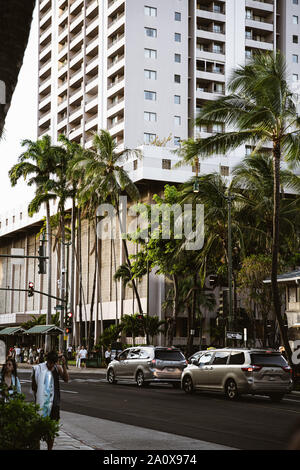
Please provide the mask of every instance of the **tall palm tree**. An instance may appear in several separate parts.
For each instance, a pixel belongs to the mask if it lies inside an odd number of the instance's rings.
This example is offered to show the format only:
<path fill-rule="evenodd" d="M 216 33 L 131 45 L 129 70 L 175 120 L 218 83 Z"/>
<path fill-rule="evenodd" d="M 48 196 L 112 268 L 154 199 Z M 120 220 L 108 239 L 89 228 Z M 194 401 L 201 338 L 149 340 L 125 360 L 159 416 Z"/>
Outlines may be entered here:
<path fill-rule="evenodd" d="M 13 166 L 9 172 L 9 176 L 12 186 L 16 185 L 19 179 L 23 177 L 27 182 L 28 186 L 35 186 L 36 190 L 34 199 L 30 203 L 28 207 L 28 212 L 30 216 L 39 211 L 42 205 L 45 204 L 46 208 L 47 252 L 48 250 L 48 275 L 47 285 L 48 295 L 51 295 L 52 273 L 52 231 L 50 221 L 50 200 L 55 200 L 57 196 L 54 190 L 55 186 L 54 173 L 56 169 L 58 161 L 59 148 L 51 144 L 51 138 L 47 135 L 36 141 L 23 140 L 21 144 L 26 150 L 18 157 L 18 163 Z M 47 311 L 47 323 L 51 324 L 51 298 L 48 296 Z M 50 346 L 50 337 L 46 336 L 46 351 Z"/>
<path fill-rule="evenodd" d="M 234 192 L 239 193 L 238 202 L 238 216 L 240 227 L 244 234 L 244 240 L 246 245 L 245 250 L 250 255 L 255 252 L 259 253 L 263 252 L 267 255 L 271 254 L 272 246 L 273 194 L 273 168 L 272 155 L 268 154 L 257 154 L 254 158 L 250 156 L 245 157 L 243 161 L 234 168 L 232 174 L 233 174 L 232 187 Z M 281 231 L 280 236 L 280 249 L 282 250 L 284 246 L 291 245 L 296 249 L 297 237 L 297 227 L 299 227 L 299 208 L 300 200 L 299 196 L 290 197 L 286 197 L 285 190 L 289 189 L 296 193 L 300 194 L 300 178 L 292 172 L 286 169 L 280 168 L 281 191 L 280 206 L 280 215 L 279 215 Z"/>
<path fill-rule="evenodd" d="M 136 186 L 131 180 L 122 165 L 126 157 L 138 151 L 126 149 L 121 152 L 117 152 L 116 148 L 116 144 L 109 132 L 103 129 L 99 133 L 94 135 L 93 144 L 93 149 L 89 150 L 82 150 L 81 154 L 77 156 L 74 166 L 75 169 L 84 171 L 84 177 L 83 184 L 79 191 L 79 197 L 86 200 L 92 197 L 96 197 L 100 203 L 107 202 L 112 204 L 116 211 L 121 233 L 125 231 L 127 227 L 122 227 L 122 218 L 119 207 L 121 194 L 126 194 L 134 201 L 139 200 L 139 192 Z M 126 239 L 122 237 L 122 243 L 124 250 L 126 261 L 131 270 L 131 264 Z M 140 297 L 137 289 L 135 280 L 133 278 L 132 283 L 140 313 L 143 313 Z"/>
<path fill-rule="evenodd" d="M 298 159 L 300 147 L 300 118 L 298 117 L 295 97 L 289 87 L 286 75 L 286 66 L 284 57 L 279 53 L 261 53 L 255 55 L 248 64 L 235 70 L 228 86 L 229 94 L 205 105 L 202 109 L 196 121 L 197 125 L 204 122 L 209 123 L 221 123 L 235 129 L 222 132 L 207 138 L 195 140 L 190 139 L 183 144 L 181 152 L 186 162 L 190 162 L 197 156 L 204 158 L 213 154 L 224 154 L 245 144 L 254 146 L 253 156 L 269 142 L 272 146 L 273 172 L 274 185 L 273 190 L 272 250 L 272 261 L 271 280 L 273 304 L 281 335 L 289 359 L 291 362 L 291 351 L 281 311 L 281 305 L 279 291 L 277 283 L 279 243 L 280 171 L 281 162 L 283 158 L 288 162 L 292 162 Z"/>

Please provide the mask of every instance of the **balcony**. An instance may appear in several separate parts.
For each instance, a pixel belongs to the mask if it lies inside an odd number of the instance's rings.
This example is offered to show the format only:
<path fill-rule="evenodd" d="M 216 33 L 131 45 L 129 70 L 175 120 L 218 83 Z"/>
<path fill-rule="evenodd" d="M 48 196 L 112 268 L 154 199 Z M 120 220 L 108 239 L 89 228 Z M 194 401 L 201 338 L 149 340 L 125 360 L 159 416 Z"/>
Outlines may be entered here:
<path fill-rule="evenodd" d="M 252 48 L 265 50 L 272 51 L 274 47 L 273 42 L 258 41 L 253 39 L 248 39 L 247 37 L 245 41 L 245 46 L 249 48 Z"/>
<path fill-rule="evenodd" d="M 125 86 L 125 77 L 123 76 L 117 80 L 112 84 L 109 85 L 107 89 L 107 97 L 111 96 L 115 94 Z"/>
<path fill-rule="evenodd" d="M 274 7 L 273 2 L 258 1 L 252 0 L 246 0 L 246 8 L 250 8 L 260 10 L 271 12 L 274 12 Z"/>

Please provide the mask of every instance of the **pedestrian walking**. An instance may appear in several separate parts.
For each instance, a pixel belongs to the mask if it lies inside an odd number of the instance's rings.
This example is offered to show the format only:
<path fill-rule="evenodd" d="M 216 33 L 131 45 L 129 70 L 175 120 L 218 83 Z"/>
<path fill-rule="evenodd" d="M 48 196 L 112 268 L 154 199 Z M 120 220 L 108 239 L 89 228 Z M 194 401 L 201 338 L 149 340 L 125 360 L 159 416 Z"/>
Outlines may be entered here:
<path fill-rule="evenodd" d="M 105 358 L 106 366 L 108 366 L 111 361 L 111 349 L 109 346 L 105 352 Z"/>
<path fill-rule="evenodd" d="M 34 348 L 30 347 L 29 352 L 29 363 L 32 364 L 33 364 L 33 349 Z"/>
<path fill-rule="evenodd" d="M 19 346 L 20 345 L 16 345 L 14 350 L 15 354 L 13 355 L 15 355 L 15 359 L 16 363 L 19 363 L 20 362 L 20 358 L 21 350 Z"/>
<path fill-rule="evenodd" d="M 78 346 L 76 350 L 76 368 L 80 368 L 80 361 L 81 363 L 80 356 L 80 346 Z"/>
<path fill-rule="evenodd" d="M 83 367 L 86 368 L 86 361 L 88 353 L 85 347 L 83 346 L 82 346 L 79 352 L 80 362 L 80 368 L 83 363 Z"/>
<path fill-rule="evenodd" d="M 9 358 L 3 366 L 0 377 L 0 390 L 1 390 L 0 394 L 4 395 L 6 402 L 12 397 L 15 392 L 21 393 L 21 387 L 19 379 L 17 376 L 17 364 L 13 358 Z"/>
<path fill-rule="evenodd" d="M 60 356 L 54 351 L 52 351 L 47 354 L 45 362 L 33 367 L 32 378 L 32 388 L 34 395 L 36 404 L 40 405 L 40 414 L 45 417 L 48 416 L 52 419 L 58 421 L 60 420 L 60 387 L 59 380 L 60 376 L 65 382 L 68 382 L 69 378 L 66 366 L 66 361 L 64 355 Z M 54 442 L 54 440 L 47 441 L 48 450 L 52 450 Z"/>

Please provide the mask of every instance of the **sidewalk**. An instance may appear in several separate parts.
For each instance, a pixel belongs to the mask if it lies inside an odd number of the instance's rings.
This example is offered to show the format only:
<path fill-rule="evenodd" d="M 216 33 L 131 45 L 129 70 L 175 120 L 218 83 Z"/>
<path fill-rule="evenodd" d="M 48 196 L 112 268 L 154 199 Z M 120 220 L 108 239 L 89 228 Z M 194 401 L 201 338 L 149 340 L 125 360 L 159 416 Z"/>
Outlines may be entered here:
<path fill-rule="evenodd" d="M 76 366 L 70 365 L 68 367 L 68 372 L 77 373 L 93 373 L 97 374 L 96 373 L 106 374 L 107 369 L 105 368 L 77 368 Z M 37 364 L 34 364 L 22 363 L 18 363 L 17 366 L 18 370 L 27 369 L 32 369 L 32 367 Z"/>

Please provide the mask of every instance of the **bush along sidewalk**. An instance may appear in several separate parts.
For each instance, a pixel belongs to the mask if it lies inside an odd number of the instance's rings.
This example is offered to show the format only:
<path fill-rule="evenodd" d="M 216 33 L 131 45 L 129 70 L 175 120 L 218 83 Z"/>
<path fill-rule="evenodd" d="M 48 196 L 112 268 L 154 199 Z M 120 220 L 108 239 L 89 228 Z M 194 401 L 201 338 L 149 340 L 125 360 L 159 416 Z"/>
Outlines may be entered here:
<path fill-rule="evenodd" d="M 46 441 L 54 439 L 59 434 L 59 424 L 48 417 L 41 417 L 38 412 L 39 406 L 32 403 L 25 402 L 25 395 L 14 393 L 8 397 L 8 393 L 2 385 L 0 392 L 0 450 L 40 450 L 40 441 Z"/>

